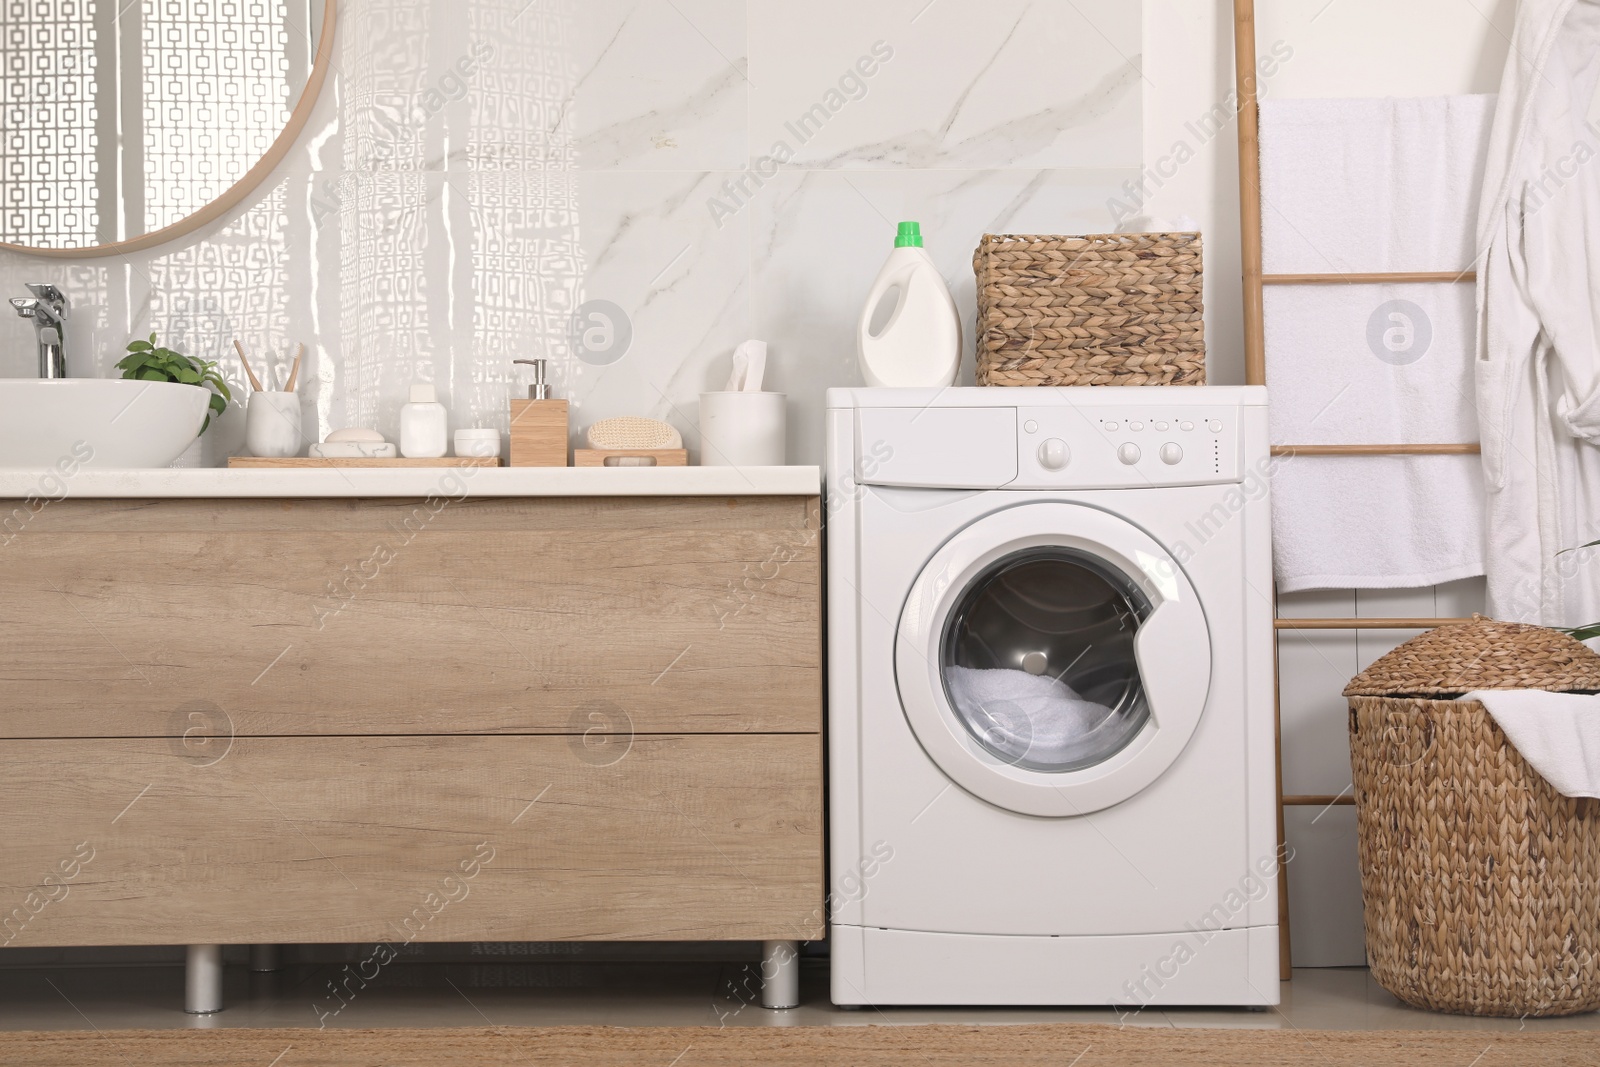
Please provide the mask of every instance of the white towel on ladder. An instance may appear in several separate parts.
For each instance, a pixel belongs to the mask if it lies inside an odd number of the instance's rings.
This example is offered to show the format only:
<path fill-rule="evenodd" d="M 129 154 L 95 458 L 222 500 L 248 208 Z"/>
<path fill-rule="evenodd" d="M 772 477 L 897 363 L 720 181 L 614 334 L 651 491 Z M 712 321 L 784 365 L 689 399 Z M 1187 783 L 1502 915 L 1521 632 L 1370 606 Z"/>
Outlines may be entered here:
<path fill-rule="evenodd" d="M 1269 273 L 1440 272 L 1472 269 L 1476 207 L 1494 99 L 1491 95 L 1423 99 L 1266 101 L 1261 106 L 1264 270 Z M 1473 380 L 1475 332 L 1472 285 L 1463 283 L 1268 286 L 1265 291 L 1267 373 L 1274 444 L 1452 443 L 1477 441 Z M 1412 457 L 1284 457 L 1275 461 L 1272 481 L 1275 567 L 1280 589 L 1420 587 L 1484 573 L 1482 480 L 1476 455 Z"/>

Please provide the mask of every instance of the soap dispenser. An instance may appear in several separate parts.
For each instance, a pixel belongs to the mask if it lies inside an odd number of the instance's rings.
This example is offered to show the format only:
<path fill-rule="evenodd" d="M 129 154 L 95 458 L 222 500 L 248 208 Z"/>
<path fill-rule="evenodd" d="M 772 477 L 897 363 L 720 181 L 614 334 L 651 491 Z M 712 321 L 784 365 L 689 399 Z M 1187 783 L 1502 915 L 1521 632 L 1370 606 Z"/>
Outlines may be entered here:
<path fill-rule="evenodd" d="M 402 407 L 400 415 L 400 453 L 407 458 L 438 458 L 446 455 L 448 444 L 448 420 L 445 408 L 438 402 L 434 385 L 425 383 L 415 383 L 410 388 L 410 402 Z"/>
<path fill-rule="evenodd" d="M 510 466 L 568 466 L 569 420 L 568 400 L 551 398 L 546 378 L 547 360 L 541 359 L 512 361 L 533 367 L 534 379 L 528 386 L 528 399 L 515 398 L 510 401 Z"/>

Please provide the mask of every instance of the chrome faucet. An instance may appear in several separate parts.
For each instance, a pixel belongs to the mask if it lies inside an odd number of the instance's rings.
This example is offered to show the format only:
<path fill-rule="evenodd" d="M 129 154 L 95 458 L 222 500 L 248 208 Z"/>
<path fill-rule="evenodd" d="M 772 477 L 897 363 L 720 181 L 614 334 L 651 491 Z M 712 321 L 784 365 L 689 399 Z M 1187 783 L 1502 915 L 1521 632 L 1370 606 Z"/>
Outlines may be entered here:
<path fill-rule="evenodd" d="M 34 295 L 30 298 L 12 298 L 11 303 L 21 317 L 32 319 L 36 328 L 39 359 L 39 377 L 45 379 L 65 379 L 67 375 L 64 347 L 65 322 L 68 316 L 69 300 L 56 285 L 48 283 L 28 283 L 26 287 Z"/>

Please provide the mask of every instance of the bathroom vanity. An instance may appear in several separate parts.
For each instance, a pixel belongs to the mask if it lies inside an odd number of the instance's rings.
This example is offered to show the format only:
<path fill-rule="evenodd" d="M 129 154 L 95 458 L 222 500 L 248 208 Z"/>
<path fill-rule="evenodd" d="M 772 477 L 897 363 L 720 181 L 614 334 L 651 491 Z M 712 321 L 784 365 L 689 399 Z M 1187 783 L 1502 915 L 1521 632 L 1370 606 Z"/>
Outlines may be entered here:
<path fill-rule="evenodd" d="M 533 940 L 746 940 L 787 943 L 824 936 L 819 478 L 816 468 L 77 471 L 72 477 L 0 470 L 0 736 L 0 943 L 20 946 Z"/>

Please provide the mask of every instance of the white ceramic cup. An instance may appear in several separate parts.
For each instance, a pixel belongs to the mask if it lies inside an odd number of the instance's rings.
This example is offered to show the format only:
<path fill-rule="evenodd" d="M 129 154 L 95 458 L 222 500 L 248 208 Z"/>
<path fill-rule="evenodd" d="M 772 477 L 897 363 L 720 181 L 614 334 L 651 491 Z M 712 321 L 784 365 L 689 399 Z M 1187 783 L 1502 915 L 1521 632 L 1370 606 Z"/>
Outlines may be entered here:
<path fill-rule="evenodd" d="M 700 394 L 699 426 L 701 437 L 701 464 L 733 466 L 780 466 L 785 464 L 786 416 L 786 394 L 771 392 L 748 392 L 720 391 Z"/>
<path fill-rule="evenodd" d="M 300 397 L 297 393 L 278 391 L 256 391 L 249 395 L 246 414 L 245 445 L 251 455 L 266 458 L 286 458 L 298 455 L 302 445 Z"/>
<path fill-rule="evenodd" d="M 496 428 L 461 428 L 454 432 L 454 452 L 456 457 L 498 457 L 500 453 L 500 434 Z"/>

